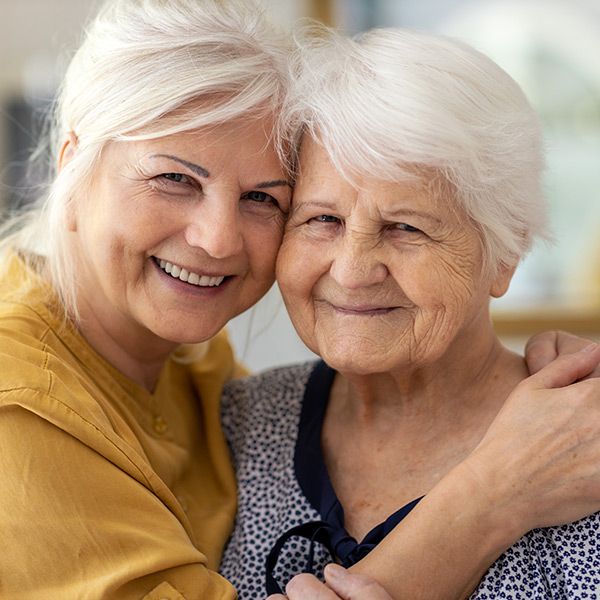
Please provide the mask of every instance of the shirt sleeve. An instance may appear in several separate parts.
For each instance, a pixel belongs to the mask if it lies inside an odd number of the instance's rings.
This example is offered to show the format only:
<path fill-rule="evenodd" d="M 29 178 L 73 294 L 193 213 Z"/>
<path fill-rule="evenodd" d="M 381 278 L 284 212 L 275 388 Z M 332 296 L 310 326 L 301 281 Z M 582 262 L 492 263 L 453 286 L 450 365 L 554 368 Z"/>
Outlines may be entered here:
<path fill-rule="evenodd" d="M 236 596 L 233 587 L 219 575 L 206 567 L 206 558 L 193 544 L 181 523 L 167 507 L 148 487 L 72 434 L 63 430 L 16 402 L 3 403 L 0 396 L 0 518 L 3 547 L 0 557 L 0 586 L 3 597 L 36 599 L 61 598 L 161 599 L 180 600 L 204 599 L 217 600 L 233 600 Z"/>

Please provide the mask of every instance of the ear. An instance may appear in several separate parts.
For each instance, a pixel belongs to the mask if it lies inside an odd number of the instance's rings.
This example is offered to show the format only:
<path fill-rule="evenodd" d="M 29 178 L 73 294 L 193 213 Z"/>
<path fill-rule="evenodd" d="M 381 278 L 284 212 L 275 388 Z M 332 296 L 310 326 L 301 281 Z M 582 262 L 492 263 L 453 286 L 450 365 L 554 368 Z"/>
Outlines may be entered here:
<path fill-rule="evenodd" d="M 71 161 L 75 154 L 77 148 L 78 140 L 74 132 L 70 131 L 66 136 L 59 151 L 57 168 L 59 173 L 63 170 L 66 165 Z M 77 221 L 73 198 L 69 198 L 67 202 L 66 211 L 66 224 L 68 231 L 73 232 L 77 231 Z"/>
<path fill-rule="evenodd" d="M 517 265 L 508 266 L 502 263 L 498 267 L 497 273 L 491 282 L 490 289 L 490 295 L 495 298 L 498 298 L 504 295 L 508 289 Z"/>
<path fill-rule="evenodd" d="M 78 138 L 74 132 L 70 131 L 67 134 L 60 149 L 58 157 L 58 162 L 57 167 L 59 172 L 68 164 L 75 154 L 78 142 Z"/>

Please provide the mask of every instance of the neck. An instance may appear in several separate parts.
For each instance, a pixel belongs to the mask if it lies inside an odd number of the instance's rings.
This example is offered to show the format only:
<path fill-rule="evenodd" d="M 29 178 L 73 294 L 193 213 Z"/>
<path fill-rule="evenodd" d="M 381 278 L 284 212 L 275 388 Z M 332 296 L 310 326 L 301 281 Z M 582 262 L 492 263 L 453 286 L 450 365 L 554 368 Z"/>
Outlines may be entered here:
<path fill-rule="evenodd" d="M 387 429 L 399 421 L 426 419 L 430 423 L 439 419 L 446 424 L 468 414 L 470 419 L 477 415 L 481 418 L 487 413 L 493 417 L 514 386 L 527 375 L 523 360 L 503 347 L 493 332 L 492 325 L 488 324 L 454 341 L 441 358 L 430 363 L 400 365 L 391 372 L 367 374 L 340 373 L 336 381 L 334 391 L 339 403 L 343 404 L 343 413 L 355 422 L 359 421 L 365 426 L 378 424 Z"/>
<path fill-rule="evenodd" d="M 345 526 L 358 539 L 403 504 L 428 492 L 448 472 L 464 459 L 477 445 L 515 384 L 526 376 L 523 360 L 504 349 L 495 336 L 489 320 L 482 319 L 468 331 L 461 332 L 439 358 L 415 360 L 386 373 L 357 376 L 351 373 L 341 373 L 335 379 L 324 421 L 321 437 L 325 463 L 334 488 L 344 508 Z"/>
<path fill-rule="evenodd" d="M 102 314 L 102 308 L 94 307 L 90 303 L 83 301 L 79 304 L 80 319 L 78 326 L 79 331 L 96 352 L 131 380 L 149 391 L 153 391 L 164 364 L 178 344 L 159 338 L 146 329 L 132 325 L 130 321 L 113 313 L 106 315 Z"/>

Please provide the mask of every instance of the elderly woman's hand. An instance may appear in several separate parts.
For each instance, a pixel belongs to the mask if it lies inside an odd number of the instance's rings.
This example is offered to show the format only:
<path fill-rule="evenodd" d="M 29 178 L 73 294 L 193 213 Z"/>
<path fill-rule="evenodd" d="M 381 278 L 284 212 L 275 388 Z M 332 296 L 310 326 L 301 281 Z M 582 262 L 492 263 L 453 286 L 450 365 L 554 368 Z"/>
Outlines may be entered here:
<path fill-rule="evenodd" d="M 312 575 L 304 574 L 294 577 L 285 588 L 287 596 L 279 595 L 271 595 L 267 600 L 322 600 L 393 600 L 383 587 L 373 579 L 364 575 L 353 574 L 338 565 L 330 564 L 325 569 L 325 577 L 327 585 L 322 583 Z"/>
<path fill-rule="evenodd" d="M 562 355 L 534 375 L 523 381 L 511 394 L 479 445 L 464 463 L 489 491 L 499 509 L 502 510 L 501 498 L 506 498 L 506 527 L 512 526 L 524 533 L 530 529 L 574 521 L 600 509 L 600 378 L 582 380 L 598 367 L 600 360 L 600 345 L 591 344 L 580 352 Z"/>
<path fill-rule="evenodd" d="M 533 336 L 528 340 L 525 350 L 527 366 L 531 374 L 535 374 L 559 356 L 565 354 L 576 353 L 592 343 L 590 340 L 576 336 L 567 332 L 561 331 L 547 331 Z M 600 366 L 599 364 L 587 377 L 600 377 Z"/>

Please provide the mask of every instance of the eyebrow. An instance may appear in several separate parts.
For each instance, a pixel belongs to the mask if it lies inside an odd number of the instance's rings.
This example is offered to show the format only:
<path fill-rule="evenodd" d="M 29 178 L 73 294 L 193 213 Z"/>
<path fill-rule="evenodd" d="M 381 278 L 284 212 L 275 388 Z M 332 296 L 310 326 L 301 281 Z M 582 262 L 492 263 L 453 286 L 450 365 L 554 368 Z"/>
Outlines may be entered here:
<path fill-rule="evenodd" d="M 167 154 L 156 154 L 151 157 L 161 157 L 173 160 L 185 166 L 200 176 L 206 178 L 210 177 L 208 170 L 201 166 L 173 155 Z M 292 187 L 292 184 L 288 180 L 280 179 L 257 183 L 254 187 L 261 188 L 269 188 L 283 186 Z"/>
<path fill-rule="evenodd" d="M 309 200 L 299 203 L 292 202 L 290 213 L 291 215 L 295 215 L 301 211 L 309 208 L 322 210 L 328 212 L 335 212 L 335 205 L 329 202 L 320 200 Z"/>
<path fill-rule="evenodd" d="M 276 180 L 272 180 L 259 183 L 253 186 L 259 188 L 270 188 L 274 187 L 287 186 L 291 188 L 292 186 L 291 182 L 283 179 Z"/>
<path fill-rule="evenodd" d="M 382 216 L 387 219 L 396 218 L 403 216 L 416 216 L 424 218 L 434 222 L 438 224 L 442 223 L 441 219 L 427 213 L 408 208 L 399 208 L 394 210 L 381 212 Z M 320 200 L 316 200 L 312 201 L 308 201 L 293 205 L 293 211 L 295 212 L 302 207 L 308 207 L 317 208 L 325 210 L 335 210 L 335 204 Z"/>
<path fill-rule="evenodd" d="M 151 157 L 160 157 L 169 159 L 177 162 L 183 165 L 194 172 L 198 175 L 202 177 L 206 178 L 210 177 L 210 173 L 205 168 L 201 166 L 178 157 L 173 155 L 165 154 L 156 154 Z"/>
<path fill-rule="evenodd" d="M 326 201 L 316 200 L 306 201 L 299 203 L 295 203 L 296 208 L 301 207 L 313 207 L 331 210 L 331 209 L 335 209 L 335 204 Z"/>
<path fill-rule="evenodd" d="M 428 213 L 408 208 L 397 208 L 399 209 L 388 211 L 384 211 L 383 214 L 386 217 L 391 218 L 396 218 L 404 215 L 421 217 L 435 222 L 439 224 L 442 220 Z"/>

